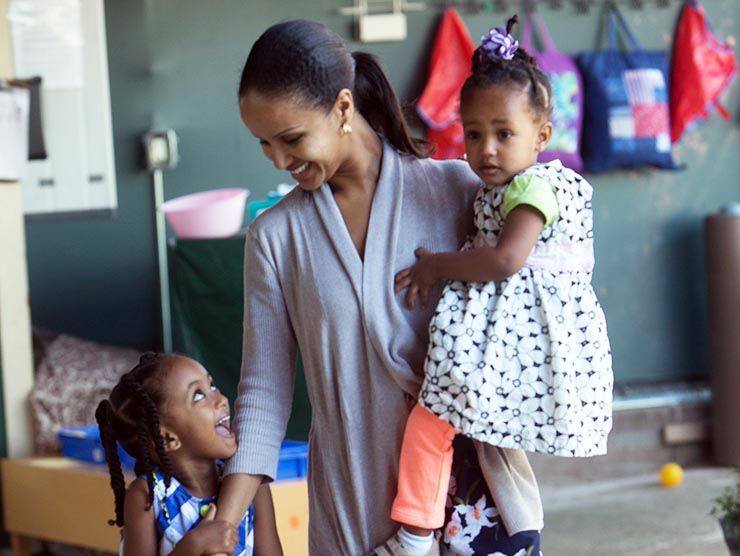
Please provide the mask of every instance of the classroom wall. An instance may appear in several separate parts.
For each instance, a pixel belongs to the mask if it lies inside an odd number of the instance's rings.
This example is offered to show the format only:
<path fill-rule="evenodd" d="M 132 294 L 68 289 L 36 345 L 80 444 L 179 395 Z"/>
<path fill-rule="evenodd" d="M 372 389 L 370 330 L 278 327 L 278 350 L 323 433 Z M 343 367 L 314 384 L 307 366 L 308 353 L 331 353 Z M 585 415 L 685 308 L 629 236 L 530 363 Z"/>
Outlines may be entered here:
<path fill-rule="evenodd" d="M 106 0 L 106 17 L 119 207 L 115 217 L 27 223 L 27 233 L 33 324 L 103 342 L 154 349 L 159 343 L 155 234 L 150 176 L 137 166 L 139 136 L 151 127 L 172 127 L 180 137 L 181 165 L 164 176 L 166 198 L 216 187 L 247 186 L 256 199 L 290 176 L 273 170 L 238 118 L 235 93 L 241 66 L 251 44 L 269 24 L 297 14 L 324 22 L 344 36 L 352 46 L 379 54 L 399 95 L 407 101 L 417 97 L 423 88 L 428 55 L 442 8 L 430 1 L 426 11 L 408 14 L 409 37 L 405 42 L 365 45 L 352 42 L 352 20 L 335 12 L 350 1 L 199 0 Z M 595 285 L 607 315 L 618 382 L 705 377 L 706 369 L 706 330 L 702 234 L 702 217 L 728 202 L 740 199 L 739 119 L 727 122 L 715 116 L 685 137 L 676 152 L 687 169 L 677 172 L 646 170 L 588 175 L 595 189 L 596 260 Z M 567 1 L 562 10 L 541 9 L 559 48 L 570 53 L 593 48 L 596 44 L 599 10 L 579 16 Z M 667 9 L 647 1 L 643 10 L 625 7 L 624 14 L 644 48 L 669 48 L 681 3 L 673 1 Z M 739 35 L 740 3 L 734 0 L 704 0 L 718 36 Z M 475 40 L 491 26 L 504 23 L 508 14 L 462 14 Z M 740 114 L 740 88 L 735 84 L 726 102 L 732 113 Z"/>

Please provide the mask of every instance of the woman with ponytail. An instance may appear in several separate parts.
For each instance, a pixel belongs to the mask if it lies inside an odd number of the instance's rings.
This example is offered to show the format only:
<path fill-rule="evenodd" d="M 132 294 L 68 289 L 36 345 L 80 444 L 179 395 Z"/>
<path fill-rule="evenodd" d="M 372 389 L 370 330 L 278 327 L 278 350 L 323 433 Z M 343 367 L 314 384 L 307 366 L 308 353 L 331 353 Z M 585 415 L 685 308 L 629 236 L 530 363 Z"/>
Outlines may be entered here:
<path fill-rule="evenodd" d="M 312 408 L 309 473 L 309 554 L 362 556 L 390 537 L 397 527 L 390 518 L 405 421 L 420 388 L 431 306 L 410 310 L 394 291 L 393 274 L 415 262 L 414 250 L 420 243 L 434 251 L 456 250 L 472 228 L 472 205 L 478 178 L 463 161 L 431 161 L 427 144 L 412 138 L 397 99 L 377 58 L 367 53 L 350 53 L 341 38 L 323 25 L 301 19 L 272 25 L 252 46 L 241 75 L 238 93 L 240 117 L 276 168 L 288 171 L 299 186 L 250 225 L 246 238 L 244 332 L 242 372 L 234 424 L 240 448 L 227 463 L 217 517 L 236 523 L 262 483 L 275 477 L 279 448 L 290 416 L 296 357 L 300 350 Z M 534 476 L 524 453 L 461 440 L 453 476 L 458 485 L 470 485 L 456 495 L 476 506 L 484 517 L 500 514 L 510 535 L 542 528 L 542 510 Z M 506 533 L 478 519 L 476 555 L 495 553 Z M 429 293 L 431 298 L 440 294 L 440 286 Z M 405 554 L 400 546 L 392 554 Z"/>

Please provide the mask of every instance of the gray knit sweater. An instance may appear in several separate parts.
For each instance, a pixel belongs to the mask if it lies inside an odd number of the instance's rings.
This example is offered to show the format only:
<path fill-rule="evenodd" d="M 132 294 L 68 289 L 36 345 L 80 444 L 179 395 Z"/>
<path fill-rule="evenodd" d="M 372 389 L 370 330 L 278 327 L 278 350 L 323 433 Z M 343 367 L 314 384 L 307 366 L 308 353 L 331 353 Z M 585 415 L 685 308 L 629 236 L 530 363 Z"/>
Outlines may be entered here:
<path fill-rule="evenodd" d="M 309 481 L 310 517 L 309 550 L 314 556 L 365 554 L 392 534 L 396 527 L 388 515 L 395 492 L 399 452 L 406 418 L 420 385 L 427 342 L 427 326 L 435 305 L 408 311 L 402 294 L 393 294 L 394 273 L 414 263 L 414 249 L 420 245 L 435 251 L 456 250 L 472 227 L 472 202 L 478 182 L 464 162 L 422 160 L 399 154 L 386 144 L 378 183 L 373 200 L 363 262 L 355 248 L 328 184 L 311 194 L 297 188 L 250 226 L 246 239 L 244 335 L 242 375 L 236 407 L 236 429 L 240 449 L 227 465 L 227 472 L 275 476 L 279 448 L 290 416 L 297 348 L 301 352 L 313 414 L 310 438 Z M 543 528 L 542 510 L 536 482 L 524 452 L 477 445 L 488 484 L 509 533 Z"/>

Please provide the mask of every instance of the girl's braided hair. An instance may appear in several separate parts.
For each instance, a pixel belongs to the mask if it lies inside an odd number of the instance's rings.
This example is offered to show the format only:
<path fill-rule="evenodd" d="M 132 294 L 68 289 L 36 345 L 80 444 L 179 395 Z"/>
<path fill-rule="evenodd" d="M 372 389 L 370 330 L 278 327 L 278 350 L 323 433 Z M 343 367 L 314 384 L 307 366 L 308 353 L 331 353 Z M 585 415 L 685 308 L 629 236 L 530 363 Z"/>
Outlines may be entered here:
<path fill-rule="evenodd" d="M 137 365 L 122 377 L 109 396 L 98 405 L 95 415 L 109 468 L 111 486 L 115 499 L 115 520 L 110 520 L 109 524 L 122 527 L 124 523 L 125 482 L 117 449 L 117 442 L 136 460 L 134 471 L 137 476 L 144 475 L 147 479 L 149 499 L 146 511 L 152 507 L 154 491 L 153 472 L 157 467 L 163 474 L 168 488 L 172 471 L 172 464 L 165 450 L 164 441 L 160 432 L 159 408 L 165 399 L 161 381 L 163 373 L 171 367 L 174 355 L 147 353 L 142 355 Z"/>
<path fill-rule="evenodd" d="M 461 103 L 465 102 L 466 96 L 474 89 L 484 88 L 494 85 L 508 85 L 515 84 L 520 86 L 528 93 L 531 108 L 537 117 L 549 117 L 552 110 L 552 95 L 549 77 L 537 66 L 537 61 L 521 47 L 517 47 L 511 60 L 489 55 L 481 44 L 474 52 L 472 59 L 472 74 L 465 82 L 461 91 Z M 510 34 L 513 27 L 518 21 L 518 17 L 514 15 L 506 23 L 506 33 Z"/>

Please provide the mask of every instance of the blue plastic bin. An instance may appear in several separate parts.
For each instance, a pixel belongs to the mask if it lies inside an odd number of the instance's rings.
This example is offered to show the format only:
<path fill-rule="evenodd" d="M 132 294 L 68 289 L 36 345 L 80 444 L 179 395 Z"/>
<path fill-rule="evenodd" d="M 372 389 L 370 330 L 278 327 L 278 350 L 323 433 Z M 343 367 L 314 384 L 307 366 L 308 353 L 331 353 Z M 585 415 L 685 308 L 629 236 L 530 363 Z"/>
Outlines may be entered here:
<path fill-rule="evenodd" d="M 93 426 L 69 427 L 61 428 L 58 433 L 61 445 L 63 455 L 70 458 L 91 463 L 106 463 L 105 453 L 97 426 Z M 118 453 L 122 466 L 133 469 L 135 460 L 118 445 Z"/>
<path fill-rule="evenodd" d="M 305 442 L 289 440 L 284 440 L 280 450 L 278 467 L 276 475 L 276 480 L 302 478 L 307 476 L 308 464 L 308 444 Z"/>
<path fill-rule="evenodd" d="M 105 453 L 101 441 L 98 426 L 67 427 L 60 429 L 58 433 L 63 455 L 70 458 L 91 463 L 105 464 Z M 307 476 L 308 460 L 308 443 L 299 441 L 286 440 L 281 444 L 276 480 L 303 478 Z M 135 460 L 119 446 L 118 452 L 121 463 L 126 468 L 133 469 Z"/>

